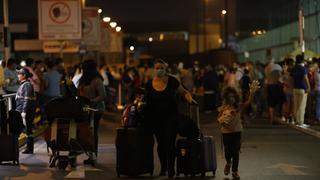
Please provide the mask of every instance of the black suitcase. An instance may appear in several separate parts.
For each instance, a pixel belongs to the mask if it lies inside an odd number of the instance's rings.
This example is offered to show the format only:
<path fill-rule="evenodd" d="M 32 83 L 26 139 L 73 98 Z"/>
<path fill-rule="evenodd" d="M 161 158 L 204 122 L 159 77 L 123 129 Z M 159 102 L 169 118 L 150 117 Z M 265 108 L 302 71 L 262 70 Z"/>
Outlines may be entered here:
<path fill-rule="evenodd" d="M 186 176 L 190 175 L 194 176 L 200 173 L 203 178 L 205 175 L 205 173 L 211 171 L 214 177 L 217 167 L 216 156 L 215 145 L 212 137 L 200 137 L 202 138 L 190 139 L 179 139 L 177 142 L 177 177 L 179 174 L 183 174 Z"/>
<path fill-rule="evenodd" d="M 116 169 L 118 177 L 121 175 L 136 176 L 143 174 L 150 173 L 151 177 L 153 174 L 154 165 L 153 162 L 153 152 L 154 140 L 152 135 L 143 133 L 141 130 L 134 128 L 118 128 L 117 131 L 116 141 L 117 161 Z"/>
<path fill-rule="evenodd" d="M 0 147 L 3 147 L 1 148 L 0 149 L 0 164 L 1 164 L 6 161 L 12 161 L 13 165 L 19 165 L 19 145 L 18 136 L 16 135 L 9 134 L 9 135 L 4 133 L 0 135 Z"/>

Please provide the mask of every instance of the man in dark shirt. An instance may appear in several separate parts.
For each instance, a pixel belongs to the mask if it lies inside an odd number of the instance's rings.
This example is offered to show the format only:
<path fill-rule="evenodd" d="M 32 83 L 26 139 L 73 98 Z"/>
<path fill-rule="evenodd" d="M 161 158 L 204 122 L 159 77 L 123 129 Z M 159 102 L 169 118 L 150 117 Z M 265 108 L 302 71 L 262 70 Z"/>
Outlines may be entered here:
<path fill-rule="evenodd" d="M 301 55 L 297 55 L 296 58 L 296 64 L 292 71 L 291 76 L 293 77 L 294 85 L 293 95 L 294 97 L 294 105 L 293 110 L 295 121 L 296 124 L 301 127 L 306 127 L 309 125 L 304 124 L 304 119 L 306 104 L 307 100 L 307 96 L 310 91 L 310 86 L 308 78 L 308 71 L 303 62 L 304 60 L 303 56 Z"/>
<path fill-rule="evenodd" d="M 216 102 L 219 86 L 218 88 L 219 83 L 218 76 L 214 70 L 213 69 L 211 65 L 208 65 L 206 68 L 206 72 L 204 75 L 203 81 L 204 91 L 204 108 L 205 112 L 209 113 L 213 111 L 216 107 Z"/>

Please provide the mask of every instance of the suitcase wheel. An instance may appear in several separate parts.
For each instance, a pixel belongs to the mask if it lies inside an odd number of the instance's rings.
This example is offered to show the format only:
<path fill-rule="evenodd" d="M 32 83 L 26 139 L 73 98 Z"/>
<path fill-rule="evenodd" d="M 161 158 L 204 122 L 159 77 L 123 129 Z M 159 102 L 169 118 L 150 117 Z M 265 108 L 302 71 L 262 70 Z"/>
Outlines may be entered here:
<path fill-rule="evenodd" d="M 19 164 L 19 160 L 15 160 L 14 162 L 13 160 L 13 165 L 14 165 L 18 166 Z"/>
<path fill-rule="evenodd" d="M 121 173 L 117 172 L 117 177 L 120 178 L 120 174 Z"/>
<path fill-rule="evenodd" d="M 153 176 L 153 172 L 154 171 L 150 172 L 150 176 Z"/>
<path fill-rule="evenodd" d="M 216 173 L 216 171 L 212 171 L 213 177 L 215 177 Z"/>

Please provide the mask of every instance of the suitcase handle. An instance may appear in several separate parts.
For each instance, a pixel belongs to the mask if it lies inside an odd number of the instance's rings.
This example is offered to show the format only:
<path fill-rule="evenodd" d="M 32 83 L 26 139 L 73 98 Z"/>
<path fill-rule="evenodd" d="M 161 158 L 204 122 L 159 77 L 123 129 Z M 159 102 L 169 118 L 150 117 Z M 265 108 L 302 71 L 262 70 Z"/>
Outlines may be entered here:
<path fill-rule="evenodd" d="M 195 106 L 199 106 L 199 104 L 196 100 L 192 99 L 192 102 L 189 104 Z"/>

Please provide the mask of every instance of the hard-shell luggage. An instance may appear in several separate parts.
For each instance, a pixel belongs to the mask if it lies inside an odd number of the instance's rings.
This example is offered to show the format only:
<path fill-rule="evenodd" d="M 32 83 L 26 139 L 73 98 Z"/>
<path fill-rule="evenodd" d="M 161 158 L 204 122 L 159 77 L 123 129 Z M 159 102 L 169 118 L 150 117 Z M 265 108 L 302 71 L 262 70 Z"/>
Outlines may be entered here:
<path fill-rule="evenodd" d="M 118 177 L 121 175 L 136 176 L 143 174 L 150 173 L 151 177 L 153 175 L 153 171 L 154 167 L 153 162 L 153 150 L 154 140 L 152 134 L 146 134 L 142 131 L 138 129 L 134 128 L 118 128 L 117 131 L 116 141 L 117 159 L 117 164 L 116 169 Z"/>
<path fill-rule="evenodd" d="M 215 144 L 213 138 L 209 136 L 204 136 L 199 132 L 200 136 L 193 138 L 186 138 L 178 139 L 176 144 L 177 150 L 177 161 L 176 166 L 177 176 L 181 174 L 194 176 L 200 173 L 202 177 L 205 176 L 206 172 L 212 172 L 214 177 L 216 170 L 217 166 L 216 153 Z M 199 130 L 200 127 L 199 118 L 199 107 L 196 101 L 193 104 L 189 106 L 189 115 L 188 113 L 189 118 L 193 120 L 195 125 L 196 123 Z"/>
<path fill-rule="evenodd" d="M 19 146 L 18 137 L 17 135 L 9 134 L 1 134 L 0 137 L 0 164 L 1 164 L 5 161 L 13 161 L 11 162 L 15 165 L 19 165 Z"/>
<path fill-rule="evenodd" d="M 2 110 L 0 113 L 1 120 L 0 137 L 0 164 L 1 164 L 5 161 L 11 161 L 15 165 L 19 165 L 19 143 L 18 138 L 21 132 L 23 127 L 22 118 L 19 112 L 18 112 L 14 110 L 10 110 L 9 115 L 8 119 Z M 1 100 L 1 104 L 0 106 L 3 107 L 4 105 L 2 99 Z"/>
<path fill-rule="evenodd" d="M 216 170 L 217 166 L 216 157 L 215 145 L 212 137 L 206 137 L 202 137 L 195 139 L 179 139 L 177 142 L 177 176 L 181 174 L 194 176 L 200 173 L 203 178 L 206 172 L 212 172 L 214 177 Z"/>

